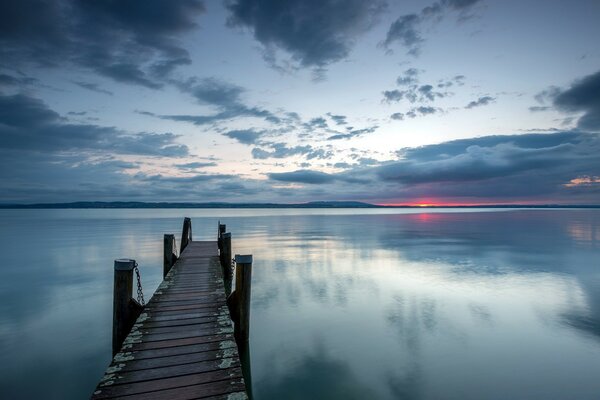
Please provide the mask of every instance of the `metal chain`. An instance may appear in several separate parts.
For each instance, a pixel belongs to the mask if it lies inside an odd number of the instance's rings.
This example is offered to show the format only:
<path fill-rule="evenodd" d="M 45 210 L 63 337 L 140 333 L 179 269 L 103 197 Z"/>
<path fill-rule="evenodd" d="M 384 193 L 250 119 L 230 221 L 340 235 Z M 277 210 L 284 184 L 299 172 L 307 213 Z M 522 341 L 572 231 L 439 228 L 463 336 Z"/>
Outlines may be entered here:
<path fill-rule="evenodd" d="M 137 280 L 137 300 L 143 307 L 145 304 L 145 302 L 142 290 L 141 278 L 137 262 L 136 261 L 134 269 L 136 274 Z"/>

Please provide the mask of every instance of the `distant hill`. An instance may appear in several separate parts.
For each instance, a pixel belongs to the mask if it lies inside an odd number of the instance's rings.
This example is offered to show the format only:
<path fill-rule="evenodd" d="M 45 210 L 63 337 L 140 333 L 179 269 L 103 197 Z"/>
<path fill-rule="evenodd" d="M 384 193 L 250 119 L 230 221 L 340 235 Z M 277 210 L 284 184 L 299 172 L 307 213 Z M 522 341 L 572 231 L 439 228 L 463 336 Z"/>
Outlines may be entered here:
<path fill-rule="evenodd" d="M 292 204 L 266 203 L 235 203 L 217 202 L 197 203 L 177 202 L 173 203 L 169 202 L 82 202 L 60 203 L 17 204 L 0 204 L 0 208 L 7 209 L 93 209 L 107 208 L 114 209 L 137 208 L 160 208 L 164 209 L 175 208 L 196 208 L 200 209 L 215 208 L 377 208 L 382 206 L 361 202 L 349 201 L 317 201 L 313 202 Z"/>
<path fill-rule="evenodd" d="M 232 209 L 255 208 L 425 208 L 502 208 L 600 208 L 600 205 L 566 205 L 552 204 L 530 205 L 481 205 L 459 206 L 386 206 L 354 201 L 316 201 L 312 202 L 290 204 L 272 203 L 238 203 L 216 202 L 197 203 L 183 202 L 82 202 L 60 203 L 14 204 L 0 204 L 0 209 L 133 209 L 137 208 L 144 209 L 172 209 L 176 208 L 195 209 L 228 208 Z"/>

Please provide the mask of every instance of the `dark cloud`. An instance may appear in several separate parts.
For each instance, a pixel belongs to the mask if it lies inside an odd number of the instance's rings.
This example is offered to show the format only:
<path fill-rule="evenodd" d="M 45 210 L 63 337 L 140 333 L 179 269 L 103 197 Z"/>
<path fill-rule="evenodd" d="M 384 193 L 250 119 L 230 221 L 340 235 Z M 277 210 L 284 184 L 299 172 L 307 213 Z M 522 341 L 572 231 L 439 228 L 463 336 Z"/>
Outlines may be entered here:
<path fill-rule="evenodd" d="M 250 129 L 245 130 L 234 130 L 224 133 L 224 135 L 230 138 L 234 139 L 243 144 L 255 144 L 259 138 L 266 133 L 263 131 L 258 131 Z"/>
<path fill-rule="evenodd" d="M 15 77 L 15 76 L 2 73 L 0 76 L 0 89 L 3 85 L 5 87 L 12 86 L 17 87 L 35 84 L 35 83 L 39 83 L 37 79 L 29 77 L 23 75 Z"/>
<path fill-rule="evenodd" d="M 474 107 L 484 106 L 489 104 L 495 101 L 495 98 L 494 98 L 490 96 L 482 96 L 484 97 L 480 97 L 476 100 L 470 102 L 464 107 L 467 109 L 476 108 Z"/>
<path fill-rule="evenodd" d="M 386 103 L 392 103 L 399 102 L 404 99 L 411 103 L 422 102 L 431 102 L 438 98 L 443 98 L 451 95 L 453 93 L 447 92 L 442 92 L 436 91 L 433 85 L 429 84 L 425 84 L 419 85 L 417 73 L 415 72 L 398 78 L 397 81 L 398 85 L 407 86 L 406 88 L 402 90 L 396 89 L 384 91 L 382 93 L 384 97 L 383 101 Z"/>
<path fill-rule="evenodd" d="M 384 46 L 389 48 L 394 42 L 400 42 L 404 47 L 408 48 L 408 53 L 412 55 L 418 55 L 420 49 L 420 45 L 423 41 L 419 30 L 419 26 L 422 20 L 422 17 L 416 14 L 408 14 L 400 17 L 392 23 L 388 31 L 384 42 Z"/>
<path fill-rule="evenodd" d="M 384 3 L 380 1 L 356 0 L 343 1 L 333 0 L 295 0 L 283 2 L 276 0 L 234 0 L 227 5 L 230 15 L 227 25 L 248 28 L 253 32 L 255 38 L 266 47 L 266 55 L 273 59 L 273 48 L 282 49 L 291 55 L 292 59 L 304 67 L 322 68 L 331 63 L 344 59 L 349 53 L 357 36 L 369 29 L 384 7 Z"/>
<path fill-rule="evenodd" d="M 113 93 L 107 90 L 100 88 L 98 84 L 86 82 L 77 81 L 73 81 L 74 84 L 85 89 L 99 93 L 107 94 L 112 96 L 114 94 Z"/>
<path fill-rule="evenodd" d="M 202 168 L 217 166 L 217 163 L 211 161 L 209 162 L 194 162 L 179 164 L 175 164 L 175 167 L 182 170 L 192 170 Z"/>
<path fill-rule="evenodd" d="M 420 116 L 424 116 L 433 114 L 438 113 L 442 111 L 442 109 L 428 106 L 420 106 L 411 109 L 405 113 L 397 112 L 390 115 L 390 118 L 394 120 L 404 120 L 405 118 L 409 118 L 413 119 Z"/>
<path fill-rule="evenodd" d="M 338 163 L 334 163 L 333 166 L 334 168 L 347 169 L 352 167 L 352 164 L 350 164 L 346 162 L 336 162 Z"/>
<path fill-rule="evenodd" d="M 566 112 L 580 112 L 584 114 L 578 119 L 577 124 L 579 129 L 597 132 L 600 131 L 600 70 L 579 80 L 573 83 L 570 88 L 560 91 L 554 91 L 553 104 L 557 109 Z"/>
<path fill-rule="evenodd" d="M 552 107 L 546 106 L 531 106 L 530 108 L 529 106 L 529 111 L 534 112 L 541 112 L 549 110 Z"/>
<path fill-rule="evenodd" d="M 339 173 L 324 173 L 320 171 L 302 170 L 270 176 L 272 180 L 300 183 L 327 184 L 327 194 L 337 193 L 336 198 L 363 199 L 389 199 L 408 202 L 420 198 L 452 199 L 465 202 L 552 201 L 567 203 L 596 203 L 600 195 L 600 178 L 597 173 L 600 162 L 600 139 L 597 135 L 573 132 L 558 133 L 492 136 L 458 140 L 415 148 L 404 149 L 398 153 L 398 160 L 385 162 L 367 158 L 355 165 L 338 165 L 345 170 Z"/>
<path fill-rule="evenodd" d="M 308 145 L 288 146 L 284 143 L 266 142 L 261 143 L 262 148 L 257 147 L 251 150 L 253 158 L 258 159 L 281 158 L 285 158 L 295 156 L 304 156 L 307 160 L 316 159 L 326 159 L 333 156 L 333 152 L 322 148 L 318 149 Z"/>
<path fill-rule="evenodd" d="M 415 68 L 410 68 L 404 71 L 404 75 L 398 77 L 396 81 L 397 85 L 402 86 L 406 86 L 416 84 L 418 81 L 418 77 L 419 71 Z"/>
<path fill-rule="evenodd" d="M 434 91 L 434 89 L 432 85 L 423 85 L 419 86 L 418 91 L 422 97 L 430 101 L 432 101 L 436 98 L 441 98 L 446 97 L 444 93 Z"/>
<path fill-rule="evenodd" d="M 322 117 L 317 117 L 312 119 L 308 122 L 304 124 L 306 129 L 310 130 L 317 129 L 327 129 L 328 127 L 327 121 Z"/>
<path fill-rule="evenodd" d="M 224 174 L 198 174 L 191 176 L 165 176 L 160 174 L 154 175 L 147 175 L 140 173 L 136 174 L 136 178 L 142 181 L 150 182 L 175 183 L 200 183 L 218 180 L 231 179 L 236 177 L 234 175 Z"/>
<path fill-rule="evenodd" d="M 420 13 L 407 14 L 399 17 L 391 24 L 382 45 L 388 49 L 397 41 L 408 50 L 407 53 L 414 56 L 419 54 L 421 45 L 424 41 L 421 32 L 421 24 L 427 21 L 440 22 L 448 12 L 454 12 L 458 13 L 458 21 L 463 22 L 471 17 L 470 13 L 474 5 L 481 0 L 442 0 L 422 9 Z"/>
<path fill-rule="evenodd" d="M 346 133 L 340 133 L 332 135 L 327 138 L 327 140 L 333 140 L 350 139 L 356 137 L 361 136 L 368 133 L 372 133 L 376 131 L 378 127 L 379 126 L 374 126 L 370 127 L 361 129 L 352 129 L 350 130 Z"/>
<path fill-rule="evenodd" d="M 405 95 L 408 92 L 404 91 L 401 91 L 397 89 L 393 89 L 395 90 L 391 90 L 382 92 L 384 96 L 384 101 L 388 103 L 397 102 L 398 102 L 403 99 Z"/>
<path fill-rule="evenodd" d="M 135 84 L 154 89 L 160 87 L 166 76 L 177 66 L 192 63 L 188 52 L 179 45 L 178 36 L 196 27 L 196 18 L 205 11 L 203 2 L 198 0 L 186 0 L 171 2 L 152 0 L 141 2 L 133 0 L 111 1 L 59 0 L 23 0 L 0 3 L 0 58 L 12 66 L 39 65 L 50 67 L 74 65 L 86 68 L 120 82 Z"/>
<path fill-rule="evenodd" d="M 214 78 L 191 78 L 185 81 L 181 81 L 171 80 L 181 91 L 190 95 L 200 104 L 213 106 L 217 109 L 215 113 L 207 115 L 164 115 L 146 111 L 136 111 L 140 114 L 146 115 L 168 120 L 191 123 L 195 125 L 201 125 L 212 124 L 229 120 L 241 117 L 252 117 L 266 120 L 268 122 L 278 124 L 283 120 L 268 110 L 249 106 L 244 103 L 241 97 L 246 90 L 239 86 Z M 294 117 L 288 115 L 288 119 Z"/>
<path fill-rule="evenodd" d="M 131 154 L 157 156 L 184 156 L 188 154 L 188 147 L 177 143 L 178 136 L 172 133 L 145 133 L 129 134 L 113 127 L 106 127 L 95 125 L 70 124 L 57 113 L 50 109 L 40 100 L 21 94 L 8 96 L 0 95 L 0 136 L 2 140 L 0 148 L 27 151 L 46 151 L 50 152 L 81 151 L 107 151 L 120 154 Z"/>
<path fill-rule="evenodd" d="M 600 164 L 600 140 L 594 136 L 567 132 L 558 134 L 531 134 L 507 136 L 490 136 L 481 138 L 465 139 L 411 149 L 405 149 L 400 154 L 404 160 L 382 166 L 377 169 L 377 175 L 385 181 L 392 181 L 408 184 L 448 183 L 489 181 L 498 178 L 520 177 L 521 181 L 515 181 L 515 185 L 522 183 L 526 183 L 528 179 L 536 180 L 536 185 L 542 179 L 546 185 L 565 184 L 580 175 L 590 174 Z"/>
<path fill-rule="evenodd" d="M 335 115 L 330 113 L 326 114 L 337 124 L 335 125 L 346 125 L 347 123 L 347 117 L 343 115 Z"/>
<path fill-rule="evenodd" d="M 224 108 L 230 108 L 241 103 L 240 98 L 245 89 L 239 86 L 211 77 L 202 79 L 195 78 L 191 78 L 185 81 L 177 82 L 178 87 L 184 92 L 191 95 L 201 104 L 205 104 L 223 107 Z"/>
<path fill-rule="evenodd" d="M 336 179 L 334 175 L 328 174 L 323 172 L 308 170 L 297 170 L 297 171 L 281 173 L 271 173 L 267 176 L 272 180 L 284 182 L 297 183 L 316 184 L 320 184 L 332 182 Z"/>

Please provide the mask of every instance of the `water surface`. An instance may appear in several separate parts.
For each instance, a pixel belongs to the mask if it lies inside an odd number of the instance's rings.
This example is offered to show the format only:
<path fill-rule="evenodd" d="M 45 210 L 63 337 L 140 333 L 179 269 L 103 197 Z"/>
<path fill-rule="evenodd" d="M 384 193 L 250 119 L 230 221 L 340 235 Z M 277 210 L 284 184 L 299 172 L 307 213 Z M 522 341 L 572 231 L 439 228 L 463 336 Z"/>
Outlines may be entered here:
<path fill-rule="evenodd" d="M 113 259 L 126 257 L 138 259 L 147 298 L 162 278 L 162 233 L 180 233 L 183 215 L 193 217 L 194 239 L 214 240 L 218 217 L 232 231 L 234 252 L 254 254 L 250 349 L 254 399 L 495 399 L 518 398 L 563 399 L 597 399 L 600 388 L 600 210 L 333 210 L 0 210 L 0 240 L 3 256 L 0 300 L 0 398 L 80 399 L 88 397 L 110 360 L 111 344 Z"/>

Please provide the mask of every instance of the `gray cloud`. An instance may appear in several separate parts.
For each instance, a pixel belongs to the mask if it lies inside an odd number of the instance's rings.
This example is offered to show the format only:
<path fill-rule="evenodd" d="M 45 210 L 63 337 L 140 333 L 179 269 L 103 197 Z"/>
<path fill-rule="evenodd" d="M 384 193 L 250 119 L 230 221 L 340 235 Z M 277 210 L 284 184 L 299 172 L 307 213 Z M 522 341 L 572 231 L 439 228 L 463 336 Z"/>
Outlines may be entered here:
<path fill-rule="evenodd" d="M 347 123 L 347 117 L 343 115 L 335 115 L 330 113 L 326 114 L 337 124 L 335 125 L 346 125 Z"/>
<path fill-rule="evenodd" d="M 474 5 L 481 0 L 442 0 L 422 9 L 420 13 L 407 14 L 399 17 L 390 25 L 385 39 L 382 43 L 384 47 L 389 49 L 394 43 L 398 42 L 408 50 L 407 53 L 414 56 L 419 54 L 421 45 L 424 41 L 421 32 L 421 24 L 426 21 L 430 21 L 439 22 L 449 11 L 458 13 L 458 21 L 463 22 L 471 17 L 470 13 Z"/>
<path fill-rule="evenodd" d="M 272 180 L 295 183 L 318 184 L 328 183 L 333 181 L 337 178 L 333 175 L 317 171 L 307 170 L 297 170 L 297 171 L 281 173 L 271 173 L 267 176 Z"/>
<path fill-rule="evenodd" d="M 365 159 L 360 165 L 344 163 L 335 164 L 336 168 L 343 168 L 344 172 L 332 173 L 310 170 L 293 171 L 269 176 L 271 180 L 327 186 L 326 194 L 336 193 L 335 198 L 354 199 L 391 199 L 397 202 L 408 202 L 424 197 L 467 202 L 496 201 L 536 201 L 545 202 L 549 201 L 597 203 L 600 193 L 600 185 L 597 178 L 600 161 L 600 139 L 597 135 L 572 132 L 559 133 L 492 136 L 458 140 L 415 148 L 404 149 L 398 152 L 399 160 L 382 163 L 373 159 Z"/>
<path fill-rule="evenodd" d="M 282 49 L 291 55 L 292 59 L 304 67 L 322 68 L 329 64 L 346 58 L 350 51 L 357 36 L 369 29 L 385 6 L 382 1 L 351 0 L 342 2 L 335 0 L 327 0 L 313 1 L 295 0 L 283 2 L 276 0 L 234 0 L 228 6 L 230 13 L 227 25 L 248 28 L 253 32 L 255 38 L 266 47 L 266 54 L 272 61 L 274 48 Z"/>
<path fill-rule="evenodd" d="M 422 102 L 431 102 L 438 98 L 443 98 L 453 94 L 449 92 L 442 92 L 436 91 L 433 85 L 429 84 L 425 84 L 419 85 L 418 74 L 416 69 L 410 69 L 406 71 L 404 76 L 400 76 L 397 80 L 397 84 L 401 86 L 406 86 L 406 88 L 402 90 L 396 89 L 383 91 L 382 93 L 384 97 L 383 101 L 386 103 L 394 103 L 399 102 L 404 99 L 411 103 Z"/>
<path fill-rule="evenodd" d="M 191 78 L 185 81 L 175 82 L 182 91 L 191 95 L 201 104 L 205 104 L 229 108 L 240 104 L 240 96 L 245 90 L 244 88 L 212 77 L 200 79 L 198 78 Z"/>
<path fill-rule="evenodd" d="M 476 100 L 470 102 L 464 107 L 467 109 L 476 108 L 474 107 L 484 106 L 489 104 L 495 101 L 495 98 L 494 98 L 490 96 L 484 96 L 480 97 Z"/>
<path fill-rule="evenodd" d="M 408 92 L 404 91 L 401 91 L 397 89 L 393 89 L 395 90 L 384 91 L 383 93 L 384 97 L 384 101 L 388 103 L 397 102 L 398 102 L 403 99 L 405 95 Z"/>
<path fill-rule="evenodd" d="M 262 119 L 275 124 L 282 122 L 282 119 L 278 117 L 273 113 L 267 110 L 256 107 L 250 107 L 243 103 L 241 96 L 246 90 L 239 86 L 214 78 L 191 78 L 184 81 L 171 80 L 181 91 L 194 97 L 199 104 L 214 106 L 217 110 L 215 113 L 207 115 L 164 115 L 146 111 L 136 111 L 140 114 L 156 117 L 162 119 L 183 122 L 187 122 L 197 125 L 203 125 L 212 124 L 241 117 L 253 117 Z"/>
<path fill-rule="evenodd" d="M 428 106 L 420 106 L 412 108 L 405 113 L 397 112 L 390 115 L 390 118 L 394 120 L 404 120 L 405 118 L 409 118 L 413 119 L 422 116 L 431 115 L 437 113 L 442 112 L 442 109 L 434 107 Z"/>
<path fill-rule="evenodd" d="M 330 141 L 333 140 L 350 139 L 356 137 L 361 136 L 368 133 L 372 133 L 376 131 L 378 127 L 379 126 L 374 126 L 370 127 L 361 129 L 351 129 L 346 133 L 340 133 L 332 135 L 326 139 Z"/>
<path fill-rule="evenodd" d="M 541 112 L 549 110 L 552 107 L 546 106 L 531 106 L 530 108 L 529 106 L 529 111 L 534 112 Z"/>
<path fill-rule="evenodd" d="M 410 68 L 406 70 L 405 70 L 403 76 L 399 76 L 396 81 L 397 85 L 402 86 L 406 86 L 415 84 L 418 82 L 418 78 L 419 72 L 416 68 Z"/>
<path fill-rule="evenodd" d="M 553 105 L 558 109 L 565 112 L 580 112 L 584 114 L 578 119 L 577 124 L 578 128 L 596 132 L 600 131 L 600 70 L 595 73 L 587 76 L 573 83 L 569 89 L 558 91 L 554 90 Z"/>
<path fill-rule="evenodd" d="M 258 131 L 250 129 L 245 130 L 234 130 L 224 133 L 224 135 L 230 138 L 234 139 L 243 144 L 255 144 L 259 138 L 266 133 L 263 131 Z"/>
<path fill-rule="evenodd" d="M 211 161 L 209 162 L 194 162 L 179 164 L 175 164 L 174 166 L 179 169 L 184 170 L 194 170 L 196 169 L 217 166 L 217 163 Z"/>
<path fill-rule="evenodd" d="M 111 95 L 112 97 L 113 93 L 107 90 L 100 88 L 98 84 L 86 82 L 77 81 L 73 81 L 74 84 L 85 89 L 99 93 L 110 95 Z"/>
<path fill-rule="evenodd" d="M 251 151 L 253 158 L 258 159 L 280 158 L 284 158 L 301 155 L 306 157 L 307 160 L 316 159 L 325 159 L 333 156 L 333 152 L 325 149 L 317 149 L 312 146 L 308 145 L 288 146 L 284 143 L 266 142 L 261 142 L 262 148 L 257 147 L 252 149 Z"/>
<path fill-rule="evenodd" d="M 419 30 L 419 26 L 422 20 L 422 16 L 415 14 L 408 14 L 400 17 L 392 23 L 387 33 L 384 45 L 389 48 L 394 42 L 399 42 L 408 49 L 408 53 L 412 55 L 418 55 L 420 49 L 420 45 L 423 41 Z"/>
<path fill-rule="evenodd" d="M 507 136 L 490 136 L 481 138 L 465 139 L 411 149 L 405 149 L 400 153 L 404 160 L 379 167 L 376 174 L 384 180 L 415 184 L 430 183 L 478 181 L 509 177 L 524 174 L 530 177 L 530 173 L 539 174 L 539 179 L 549 179 L 551 184 L 557 182 L 565 183 L 581 174 L 592 174 L 600 161 L 600 156 L 594 153 L 600 148 L 600 140 L 594 136 L 567 132 L 558 134 L 531 134 Z"/>
<path fill-rule="evenodd" d="M 172 133 L 145 133 L 129 134 L 113 127 L 104 127 L 96 125 L 72 124 L 68 123 L 57 113 L 50 109 L 40 100 L 24 95 L 19 94 L 8 96 L 0 95 L 0 136 L 2 140 L 0 148 L 27 151 L 47 151 L 54 152 L 79 150 L 100 151 L 108 151 L 121 154 L 132 154 L 156 156 L 186 156 L 189 152 L 187 146 L 175 143 L 178 136 Z"/>

